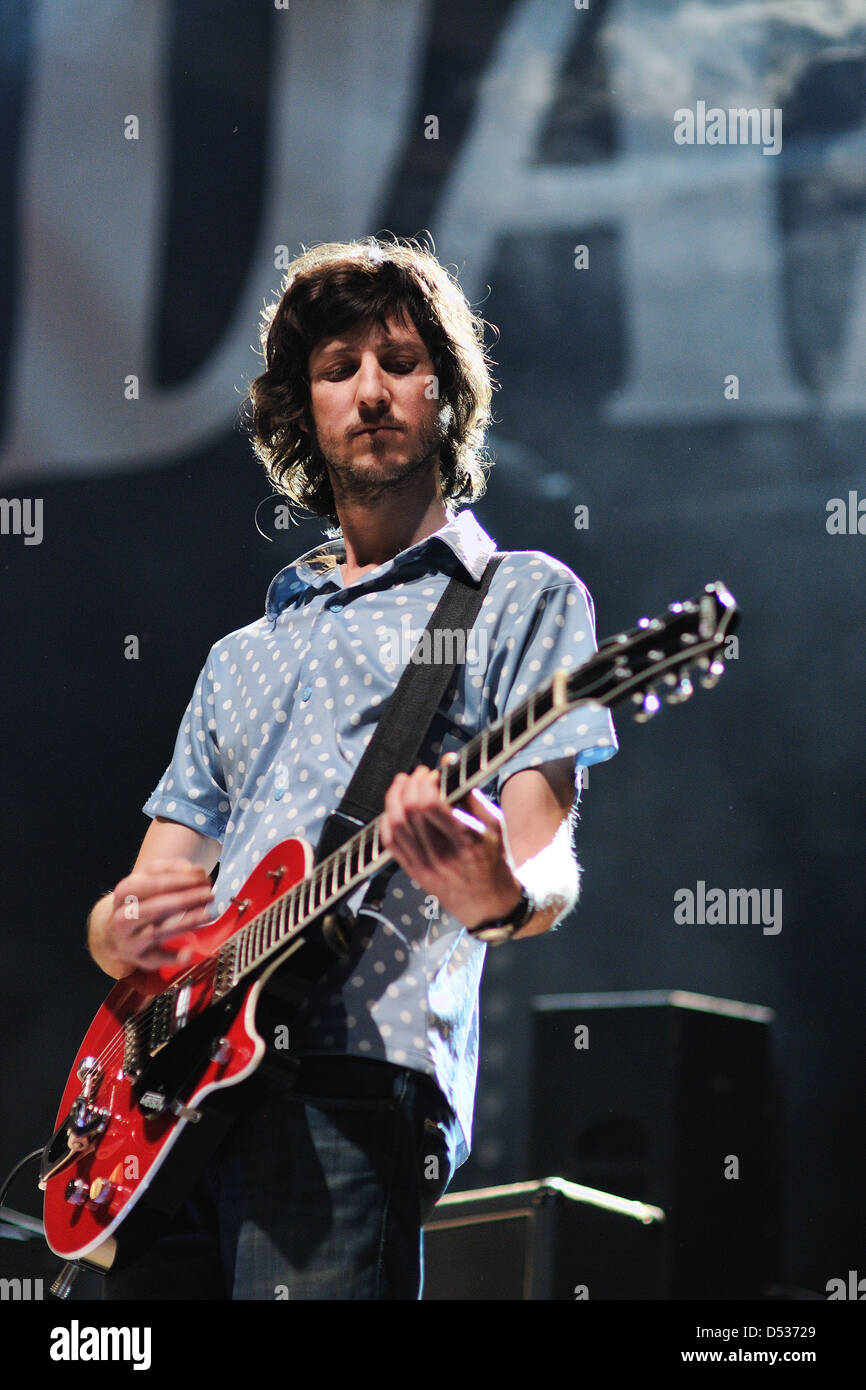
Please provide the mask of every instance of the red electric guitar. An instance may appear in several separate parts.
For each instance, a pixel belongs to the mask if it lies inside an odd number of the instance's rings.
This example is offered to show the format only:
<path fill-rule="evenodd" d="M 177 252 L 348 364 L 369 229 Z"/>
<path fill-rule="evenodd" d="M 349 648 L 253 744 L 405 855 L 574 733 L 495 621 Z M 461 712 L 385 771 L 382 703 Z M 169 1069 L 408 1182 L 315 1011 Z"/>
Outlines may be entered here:
<path fill-rule="evenodd" d="M 90 1026 L 62 1097 L 55 1134 L 43 1151 L 39 1185 L 44 1191 L 44 1225 L 49 1246 L 60 1256 L 107 1267 L 113 1262 L 115 1230 L 152 1185 L 159 1170 L 184 1149 L 176 1143 L 186 1128 L 200 1120 L 205 1099 L 248 1078 L 261 1063 L 266 1046 L 255 1024 L 263 986 L 279 968 L 299 1007 L 308 989 L 347 949 L 351 923 L 337 911 L 345 897 L 393 859 L 380 843 L 380 818 L 376 818 L 316 867 L 311 847 L 301 839 L 288 839 L 269 850 L 221 917 L 209 926 L 176 939 L 187 952 L 184 965 L 136 972 L 116 984 Z M 695 598 L 606 642 L 591 659 L 573 672 L 561 669 L 513 711 L 471 740 L 457 759 L 440 767 L 442 793 L 450 805 L 483 783 L 565 712 L 590 701 L 606 707 L 632 700 L 637 720 L 646 721 L 660 706 L 660 696 L 675 704 L 693 693 L 689 670 L 697 668 L 702 686 L 710 689 L 722 674 L 724 646 L 739 617 L 732 595 L 717 581 Z"/>

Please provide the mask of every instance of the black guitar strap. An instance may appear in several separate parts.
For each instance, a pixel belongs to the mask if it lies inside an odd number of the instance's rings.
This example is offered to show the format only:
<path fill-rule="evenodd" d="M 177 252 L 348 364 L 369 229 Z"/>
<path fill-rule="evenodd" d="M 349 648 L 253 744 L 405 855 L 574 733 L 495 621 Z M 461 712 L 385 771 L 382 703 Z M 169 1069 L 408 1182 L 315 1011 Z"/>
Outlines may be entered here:
<path fill-rule="evenodd" d="M 454 677 L 457 665 L 415 658 L 425 651 L 435 653 L 441 649 L 435 638 L 437 631 L 448 631 L 455 649 L 454 635 L 464 630 L 466 644 L 494 575 L 506 552 L 494 552 L 478 582 L 459 563 L 413 652 L 393 692 L 338 807 L 326 819 L 316 851 L 316 862 L 319 863 L 383 810 L 386 791 L 398 772 L 411 772 L 418 763 L 422 746 L 444 695 Z"/>

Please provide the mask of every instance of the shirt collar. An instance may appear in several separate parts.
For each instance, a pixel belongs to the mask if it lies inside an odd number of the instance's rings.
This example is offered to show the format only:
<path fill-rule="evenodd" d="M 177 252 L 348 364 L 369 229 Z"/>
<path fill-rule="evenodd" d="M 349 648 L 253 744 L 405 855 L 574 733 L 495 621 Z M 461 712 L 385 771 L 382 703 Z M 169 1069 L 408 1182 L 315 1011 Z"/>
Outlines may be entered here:
<path fill-rule="evenodd" d="M 345 543 L 341 537 L 314 547 L 282 570 L 271 580 L 266 599 L 266 616 L 273 619 L 306 588 L 321 589 L 328 585 L 336 589 L 355 587 L 345 585 L 339 566 L 345 559 Z M 480 525 L 470 511 L 463 510 L 436 532 L 409 547 L 367 574 L 358 583 L 364 583 L 392 568 L 398 568 L 437 540 L 448 546 L 476 582 L 480 579 L 496 543 Z"/>

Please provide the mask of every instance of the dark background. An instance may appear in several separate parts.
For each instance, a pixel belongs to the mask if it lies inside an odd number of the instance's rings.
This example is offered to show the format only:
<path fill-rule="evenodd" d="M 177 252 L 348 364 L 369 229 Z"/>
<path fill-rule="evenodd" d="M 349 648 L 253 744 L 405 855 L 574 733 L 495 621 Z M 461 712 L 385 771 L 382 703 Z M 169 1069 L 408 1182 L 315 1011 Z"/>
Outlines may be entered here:
<path fill-rule="evenodd" d="M 785 1265 L 781 1277 L 822 1297 L 828 1279 L 866 1268 L 861 1182 L 864 1163 L 862 1005 L 864 536 L 827 533 L 826 502 L 865 485 L 862 413 L 835 411 L 828 399 L 855 301 L 855 272 L 863 253 L 866 174 L 831 158 L 836 138 L 864 139 L 865 34 L 816 2 L 813 24 L 786 25 L 767 7 L 766 82 L 786 121 L 783 155 L 770 159 L 771 228 L 781 269 L 781 339 L 786 366 L 808 405 L 797 414 L 717 398 L 678 419 L 678 387 L 671 385 L 668 418 L 616 423 L 604 406 L 629 373 L 629 293 L 621 223 L 586 210 L 561 226 L 498 229 L 486 264 L 465 266 L 459 244 L 442 251 L 485 287 L 484 316 L 499 328 L 494 472 L 476 515 L 502 548 L 540 548 L 570 564 L 594 595 L 600 640 L 721 577 L 743 608 L 740 649 L 719 688 L 641 728 L 617 718 L 621 753 L 589 774 L 577 843 L 585 874 L 581 905 L 557 935 L 491 954 L 486 976 L 475 1152 L 455 1188 L 543 1176 L 527 1168 L 530 999 L 539 993 L 677 988 L 772 1007 L 774 1044 L 785 1089 Z M 224 419 L 198 445 L 172 447 L 171 435 L 93 461 L 40 448 L 49 416 L 77 437 L 76 402 L 60 391 L 47 363 L 78 351 L 46 315 L 38 329 L 48 352 L 41 399 L 29 402 L 32 448 L 7 444 L 0 479 L 4 497 L 43 498 L 46 533 L 40 546 L 0 535 L 3 639 L 3 1060 L 1 1172 L 47 1138 L 76 1047 L 108 984 L 84 951 L 84 920 L 94 900 L 129 870 L 147 823 L 139 810 L 167 764 L 180 717 L 210 644 L 261 614 L 269 578 L 322 535 L 315 522 L 276 532 L 267 482 L 233 414 L 256 361 L 250 348 L 225 391 Z M 170 391 L 194 377 L 221 343 L 256 244 L 275 145 L 268 105 L 277 24 L 316 22 L 259 6 L 191 1 L 168 7 L 162 77 L 168 122 L 148 349 L 151 391 Z M 372 219 L 304 217 L 304 189 L 285 211 L 288 246 L 388 229 L 402 236 L 432 230 L 498 42 L 524 5 L 425 5 L 410 105 L 394 111 L 381 81 L 361 100 L 371 123 L 397 123 L 396 154 Z M 2 138 L 0 217 L 0 431 L 11 419 L 26 286 L 22 236 L 29 112 L 41 36 L 31 10 L 1 4 Z M 569 36 L 531 161 L 536 168 L 615 167 L 630 93 L 611 98 L 607 41 L 634 16 L 599 0 Z M 673 893 L 702 879 L 709 886 L 782 889 L 784 927 L 676 925 Z M 49 205 L 35 213 L 52 229 L 83 321 L 114 281 L 94 279 L 106 232 L 90 242 Z M 122 87 L 137 59 L 118 4 L 113 59 L 94 58 L 93 82 Z M 12 1203 L 38 1212 L 32 1169 L 13 1189 Z M 763 363 L 743 360 L 717 372 L 742 371 L 743 397 Z M 681 60 L 699 64 L 714 45 L 711 28 Z M 362 30 L 374 4 L 345 6 L 346 21 Z M 87 63 L 88 28 L 76 30 L 75 61 Z M 573 247 L 590 246 L 590 270 L 573 269 Z M 93 150 L 80 148 L 82 187 L 93 174 Z M 424 139 L 426 114 L 439 115 L 439 140 Z M 575 505 L 589 506 L 589 529 L 574 530 Z M 128 634 L 140 637 L 139 660 L 123 657 Z M 646 4 L 661 24 L 676 6 Z M 683 150 L 707 163 L 726 151 Z M 673 297 L 666 334 L 681 331 Z M 289 137 L 299 147 L 311 138 L 301 125 Z M 335 7 L 321 10 L 323 42 Z M 322 186 L 340 175 L 323 163 Z M 719 324 L 732 312 L 720 297 Z"/>

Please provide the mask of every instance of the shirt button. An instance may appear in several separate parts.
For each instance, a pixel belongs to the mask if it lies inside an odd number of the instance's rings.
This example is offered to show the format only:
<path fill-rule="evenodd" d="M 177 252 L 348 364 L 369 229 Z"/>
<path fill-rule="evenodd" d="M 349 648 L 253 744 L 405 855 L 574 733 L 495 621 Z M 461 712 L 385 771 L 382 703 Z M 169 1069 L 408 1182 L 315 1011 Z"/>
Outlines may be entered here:
<path fill-rule="evenodd" d="M 301 699 L 302 703 L 308 701 L 311 696 L 312 692 L 312 687 L 306 687 L 302 694 Z"/>

